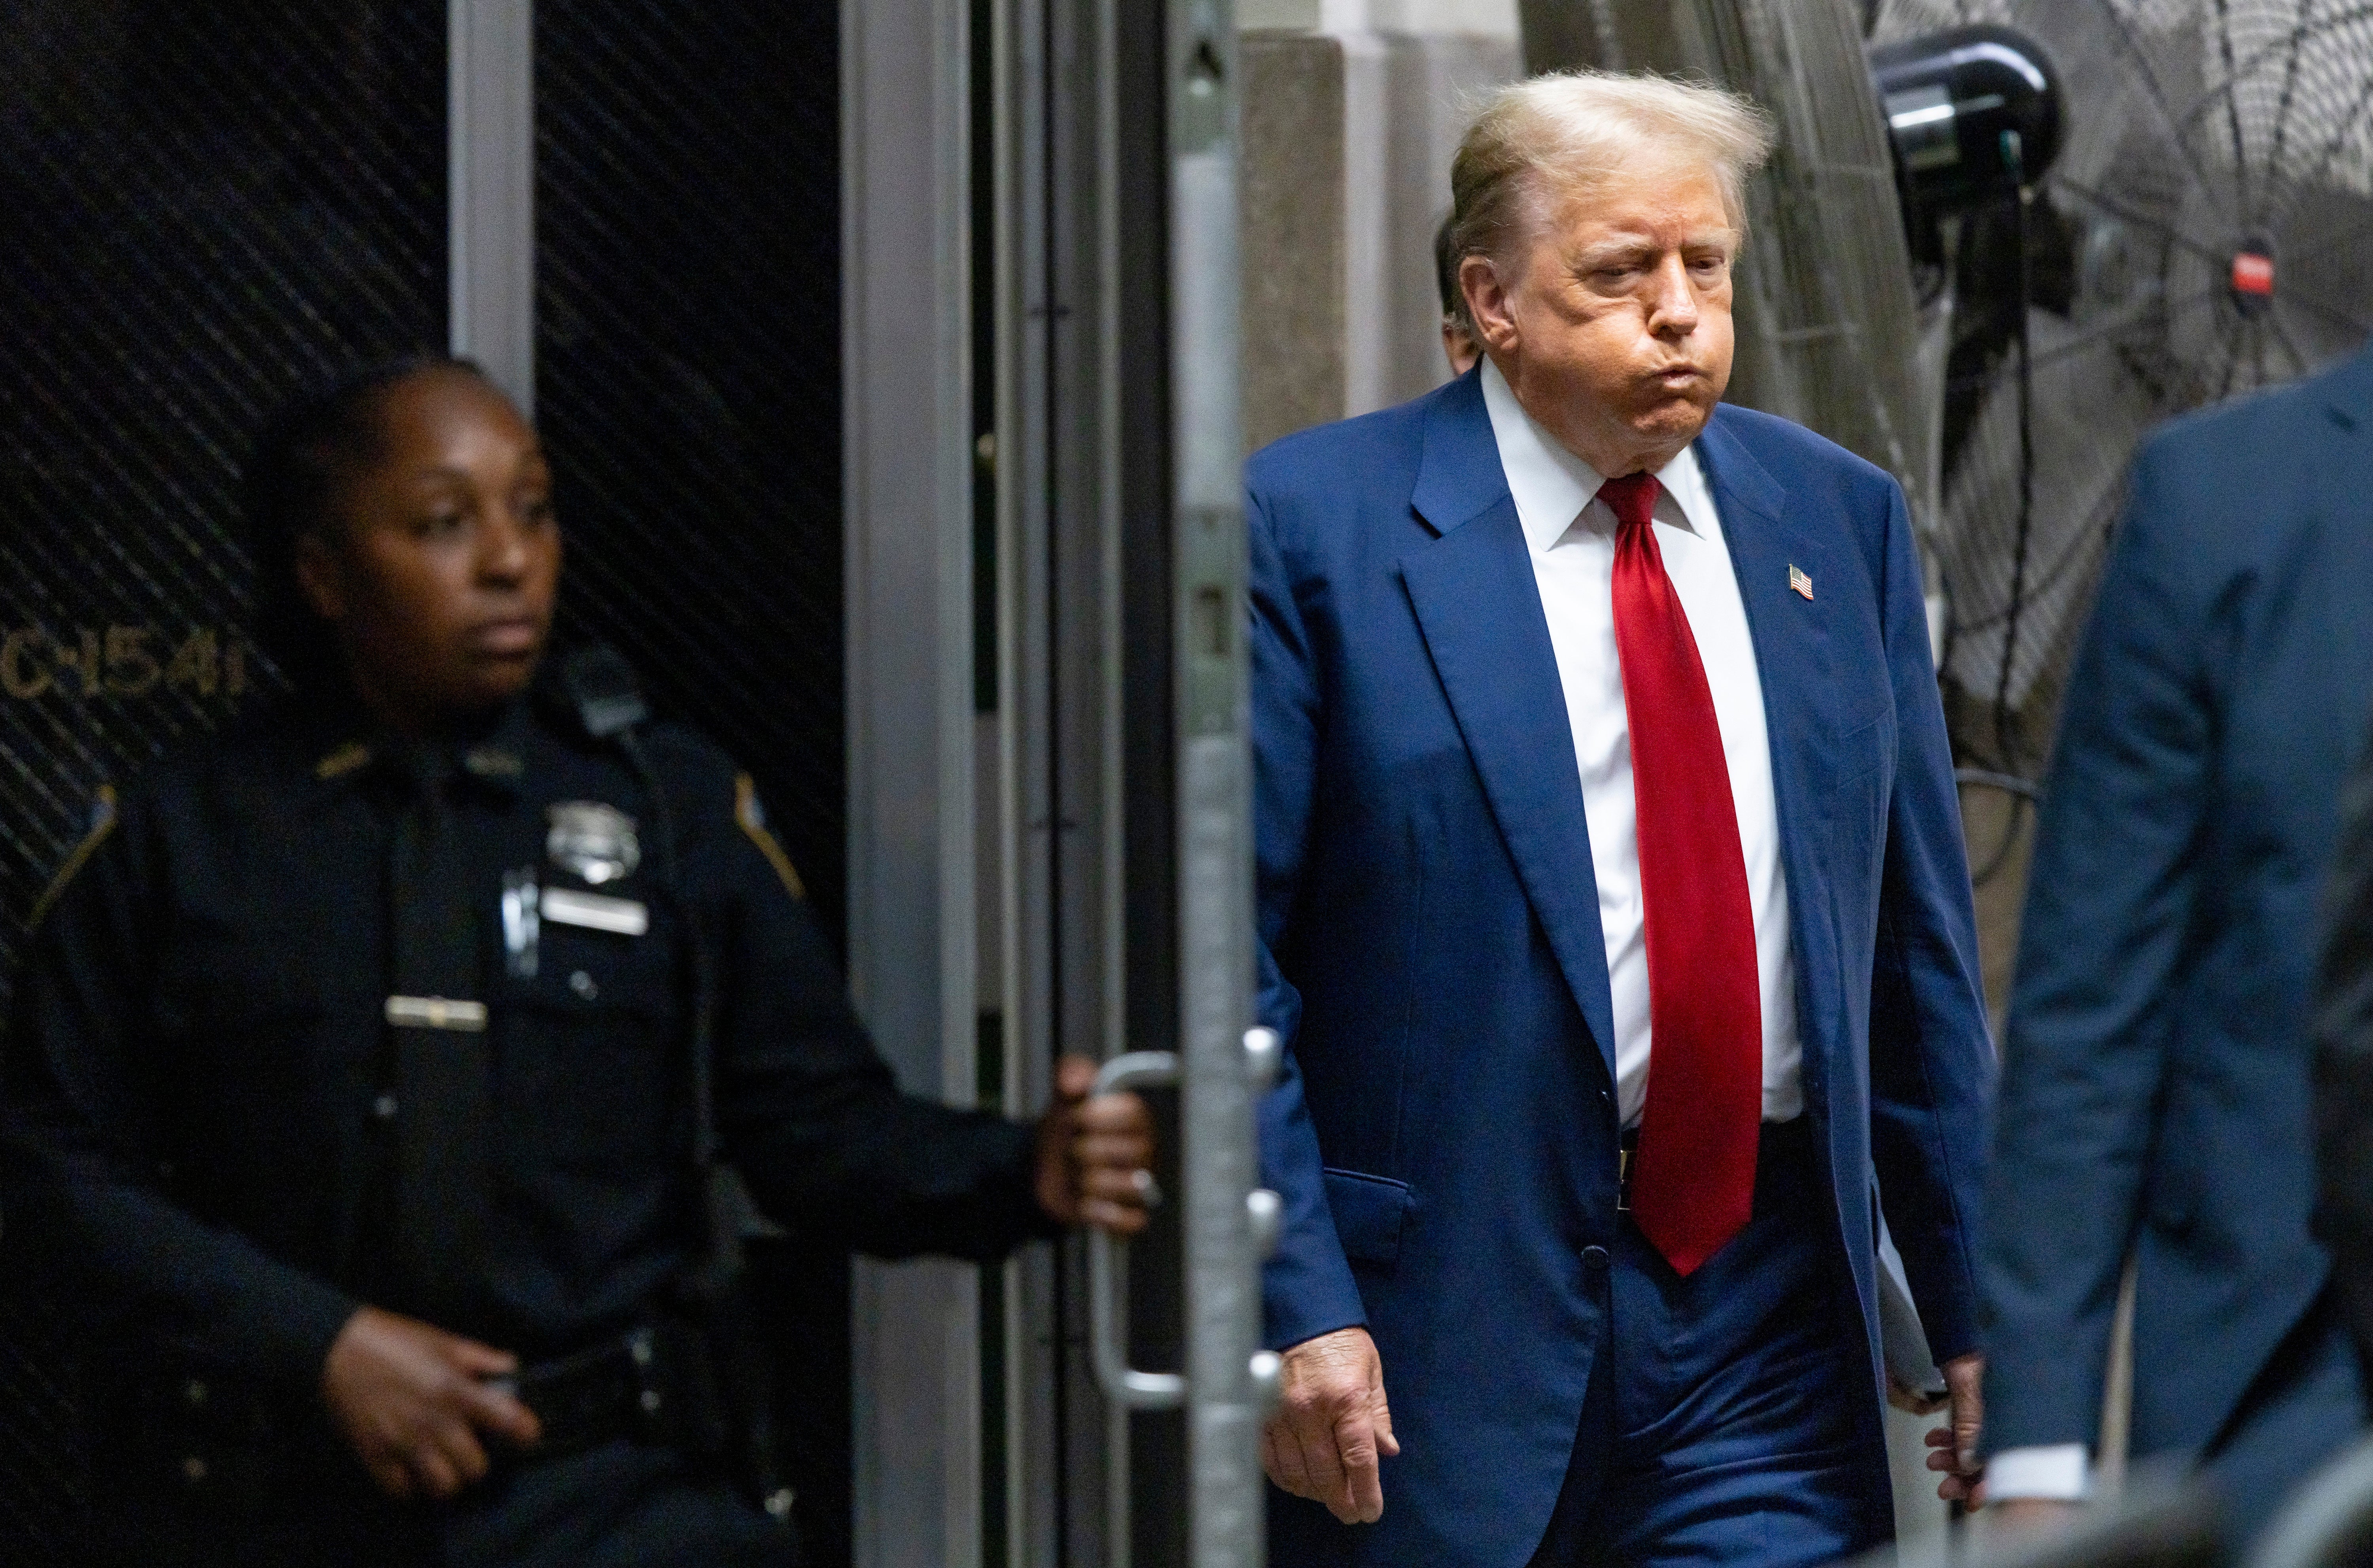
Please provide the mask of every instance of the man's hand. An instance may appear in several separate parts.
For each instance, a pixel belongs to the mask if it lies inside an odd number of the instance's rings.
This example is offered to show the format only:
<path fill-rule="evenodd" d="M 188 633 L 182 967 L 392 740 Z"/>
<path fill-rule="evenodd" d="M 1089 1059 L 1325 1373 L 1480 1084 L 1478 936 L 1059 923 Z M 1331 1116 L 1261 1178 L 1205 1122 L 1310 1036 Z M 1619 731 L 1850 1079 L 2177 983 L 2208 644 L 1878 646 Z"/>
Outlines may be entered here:
<path fill-rule="evenodd" d="M 516 1357 L 414 1319 L 366 1305 L 348 1319 L 325 1358 L 322 1386 L 324 1398 L 336 1423 L 381 1490 L 397 1498 L 450 1498 L 485 1476 L 490 1463 L 482 1437 L 491 1433 L 522 1448 L 533 1445 L 541 1435 L 536 1417 L 516 1398 L 482 1381 L 516 1372 Z"/>
<path fill-rule="evenodd" d="M 1384 1511 L 1379 1457 L 1399 1454 L 1383 1384 L 1380 1358 L 1365 1328 L 1350 1328 L 1315 1337 L 1282 1352 L 1280 1408 L 1262 1432 L 1262 1460 L 1268 1478 L 1285 1492 L 1324 1504 L 1341 1523 L 1374 1523 Z"/>
<path fill-rule="evenodd" d="M 1065 1225 L 1091 1224 L 1122 1237 L 1144 1229 L 1147 1209 L 1155 1190 L 1149 1167 L 1153 1151 L 1152 1119 L 1138 1095 L 1123 1093 L 1088 1098 L 1098 1067 L 1086 1058 L 1066 1057 L 1058 1063 L 1055 1097 L 1038 1123 L 1035 1192 L 1046 1211 Z"/>
<path fill-rule="evenodd" d="M 1925 1468 L 1944 1475 L 1937 1491 L 1940 1499 L 1982 1506 L 1982 1466 L 1977 1450 L 1982 1428 L 1982 1355 L 1973 1352 L 1948 1361 L 1939 1369 L 1946 1379 L 1950 1410 L 1949 1424 L 1929 1431 L 1924 1441 L 1931 1449 Z"/>

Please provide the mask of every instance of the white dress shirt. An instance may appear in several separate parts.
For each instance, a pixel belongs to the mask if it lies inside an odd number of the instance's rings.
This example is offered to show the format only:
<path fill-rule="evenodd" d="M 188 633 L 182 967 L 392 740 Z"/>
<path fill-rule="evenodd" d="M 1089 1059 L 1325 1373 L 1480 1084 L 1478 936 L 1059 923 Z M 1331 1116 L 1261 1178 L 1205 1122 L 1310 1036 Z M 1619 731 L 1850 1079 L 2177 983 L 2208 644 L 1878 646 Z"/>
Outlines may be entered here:
<path fill-rule="evenodd" d="M 2024 1499 L 2079 1502 L 2089 1499 L 2089 1456 L 2086 1444 L 2073 1443 L 2007 1449 L 1991 1457 L 1985 1468 L 1986 1498 L 1990 1503 Z"/>
<path fill-rule="evenodd" d="M 1611 597 L 1617 519 L 1596 493 L 1603 478 L 1530 418 L 1493 364 L 1485 361 L 1481 383 L 1500 457 L 1524 533 L 1554 649 L 1576 754 L 1612 995 L 1618 1099 L 1622 1126 L 1636 1126 L 1644 1106 L 1653 1044 L 1632 769 Z M 1803 1106 L 1789 907 L 1781 860 L 1763 696 L 1745 610 L 1717 512 L 1691 448 L 1686 449 L 1657 474 L 1663 486 L 1653 524 L 1665 566 L 1686 613 L 1709 684 L 1727 764 L 1755 928 L 1762 1019 L 1762 1114 L 1765 1120 L 1793 1119 Z"/>

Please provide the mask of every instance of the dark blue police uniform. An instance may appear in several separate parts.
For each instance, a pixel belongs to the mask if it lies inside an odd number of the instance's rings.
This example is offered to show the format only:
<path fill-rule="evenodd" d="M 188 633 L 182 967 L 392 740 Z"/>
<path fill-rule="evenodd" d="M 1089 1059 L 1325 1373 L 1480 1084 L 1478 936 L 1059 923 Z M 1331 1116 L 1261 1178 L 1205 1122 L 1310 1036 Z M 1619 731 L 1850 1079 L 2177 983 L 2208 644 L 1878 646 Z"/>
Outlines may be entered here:
<path fill-rule="evenodd" d="M 790 1562 L 794 1545 L 711 1448 L 723 1366 L 683 1324 L 683 1280 L 705 1259 L 697 1139 L 704 1124 L 762 1211 L 806 1237 L 888 1257 L 931 1251 L 988 1259 L 1055 1227 L 1035 1199 L 1030 1128 L 904 1096 L 864 1033 L 746 778 L 701 737 L 664 725 L 598 737 L 547 683 L 477 736 L 427 748 L 371 733 L 350 700 L 302 698 L 102 800 L 96 827 L 44 904 L 17 997 L 0 1116 L 0 1183 L 12 1269 L 73 1301 L 98 1343 L 103 1527 L 125 1558 L 144 1562 Z M 326 1352 L 349 1316 L 369 1302 L 518 1352 L 550 1440 L 450 1505 L 402 1504 L 380 1496 L 329 1422 L 319 1392 Z"/>

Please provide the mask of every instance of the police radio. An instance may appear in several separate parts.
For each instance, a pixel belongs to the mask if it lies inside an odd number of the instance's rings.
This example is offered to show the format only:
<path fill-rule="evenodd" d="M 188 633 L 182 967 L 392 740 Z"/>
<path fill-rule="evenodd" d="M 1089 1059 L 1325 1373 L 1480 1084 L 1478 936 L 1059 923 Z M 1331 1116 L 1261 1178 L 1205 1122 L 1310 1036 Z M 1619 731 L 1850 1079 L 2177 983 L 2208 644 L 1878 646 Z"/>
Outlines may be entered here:
<path fill-rule="evenodd" d="M 700 1208 L 701 1244 L 696 1259 L 675 1281 L 674 1295 L 696 1343 L 691 1354 L 665 1358 L 684 1366 L 690 1387 L 676 1389 L 674 1433 L 696 1452 L 728 1462 L 742 1488 L 771 1515 L 787 1518 L 793 1498 L 780 1469 L 774 1427 L 772 1360 L 748 1298 L 741 1232 L 752 1204 L 737 1173 L 719 1159 L 714 1097 L 714 1024 L 718 1003 L 717 962 L 699 908 L 683 893 L 674 815 L 662 780 L 640 736 L 650 711 L 631 665 L 614 649 L 596 643 L 569 652 L 557 662 L 557 683 L 585 736 L 618 751 L 650 803 L 659 886 L 678 908 L 687 938 L 693 993 L 688 1059 L 692 1133 L 690 1157 Z"/>

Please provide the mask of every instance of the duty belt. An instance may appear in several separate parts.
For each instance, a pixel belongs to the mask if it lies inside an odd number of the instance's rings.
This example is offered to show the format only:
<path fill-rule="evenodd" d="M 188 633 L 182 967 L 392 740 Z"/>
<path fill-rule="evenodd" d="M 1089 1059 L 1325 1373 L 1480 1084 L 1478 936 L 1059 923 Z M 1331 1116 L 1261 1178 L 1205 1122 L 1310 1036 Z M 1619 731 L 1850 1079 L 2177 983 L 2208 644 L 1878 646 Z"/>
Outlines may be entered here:
<path fill-rule="evenodd" d="M 542 1431 L 539 1444 L 519 1456 L 523 1462 L 568 1455 L 619 1440 L 684 1446 L 703 1424 L 689 1407 L 707 1395 L 709 1374 L 708 1360 L 696 1334 L 645 1325 L 579 1352 L 527 1365 L 512 1377 L 491 1380 L 490 1386 L 512 1394 L 536 1416 Z"/>

